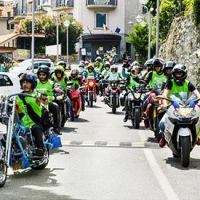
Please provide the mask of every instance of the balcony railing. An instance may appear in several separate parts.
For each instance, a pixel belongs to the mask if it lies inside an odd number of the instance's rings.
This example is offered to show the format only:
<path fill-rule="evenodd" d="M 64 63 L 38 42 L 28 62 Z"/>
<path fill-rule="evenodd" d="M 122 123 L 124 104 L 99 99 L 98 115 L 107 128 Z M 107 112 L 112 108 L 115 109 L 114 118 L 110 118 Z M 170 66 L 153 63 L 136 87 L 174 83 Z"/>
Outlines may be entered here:
<path fill-rule="evenodd" d="M 51 7 L 52 6 L 51 1 L 52 0 L 44 0 L 41 2 L 43 7 Z"/>
<path fill-rule="evenodd" d="M 74 0 L 57 0 L 57 1 L 53 3 L 52 2 L 53 6 L 52 10 L 55 11 L 63 11 L 61 10 L 65 11 L 64 10 L 72 9 L 74 6 Z"/>
<path fill-rule="evenodd" d="M 117 5 L 117 0 L 87 0 L 86 3 L 87 6 L 93 6 L 97 7 L 98 6 L 102 7 L 103 5 L 103 7 L 108 6 L 112 6 L 116 7 Z"/>
<path fill-rule="evenodd" d="M 15 7 L 13 12 L 14 16 L 15 21 L 17 18 L 17 20 L 25 18 L 27 14 L 27 6 L 18 6 L 16 7 Z"/>

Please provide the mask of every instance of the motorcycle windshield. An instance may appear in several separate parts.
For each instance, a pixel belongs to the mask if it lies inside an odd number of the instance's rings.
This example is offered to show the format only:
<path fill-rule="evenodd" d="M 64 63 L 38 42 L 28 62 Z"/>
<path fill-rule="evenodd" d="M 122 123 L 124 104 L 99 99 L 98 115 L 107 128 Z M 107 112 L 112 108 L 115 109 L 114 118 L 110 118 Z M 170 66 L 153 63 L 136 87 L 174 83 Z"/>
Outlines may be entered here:
<path fill-rule="evenodd" d="M 189 101 L 188 97 L 188 93 L 186 92 L 178 92 L 180 93 L 176 93 L 170 94 L 170 99 L 174 101 L 176 101 L 180 103 L 184 103 L 184 104 L 188 101 Z"/>
<path fill-rule="evenodd" d="M 160 94 L 162 89 L 163 83 L 165 79 L 166 78 L 161 78 L 155 77 L 157 78 L 154 78 L 152 85 L 153 90 L 158 94 Z"/>
<path fill-rule="evenodd" d="M 109 81 L 118 81 L 119 79 L 119 78 L 118 74 L 110 74 L 109 79 Z"/>

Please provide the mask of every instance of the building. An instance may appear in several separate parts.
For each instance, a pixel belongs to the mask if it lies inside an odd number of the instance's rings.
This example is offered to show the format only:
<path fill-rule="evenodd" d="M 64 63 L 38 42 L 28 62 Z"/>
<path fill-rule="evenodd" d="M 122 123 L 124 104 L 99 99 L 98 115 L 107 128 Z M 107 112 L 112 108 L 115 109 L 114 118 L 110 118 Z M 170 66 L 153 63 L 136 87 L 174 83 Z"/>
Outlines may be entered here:
<path fill-rule="evenodd" d="M 131 28 L 128 23 L 130 20 L 136 23 L 135 18 L 138 14 L 139 0 L 36 0 L 35 3 L 34 13 L 35 17 L 42 14 L 53 16 L 59 16 L 63 12 L 71 15 L 83 25 L 84 30 L 78 46 L 78 50 L 81 59 L 83 56 L 88 59 L 94 60 L 97 52 L 101 55 L 105 52 L 110 50 L 116 46 L 118 58 L 121 58 L 126 49 L 134 60 L 135 54 L 134 50 L 130 44 L 126 43 L 126 37 Z M 7 47 L 27 49 L 25 41 L 26 37 L 17 32 L 17 29 L 20 23 L 20 20 L 32 16 L 32 0 L 15 0 L 13 1 L 4 1 L 4 5 L 2 7 L 4 10 L 5 5 L 10 6 L 12 11 L 9 14 L 7 11 L 7 21 L 11 30 L 0 33 L 0 35 L 8 36 L 10 33 L 11 38 L 6 41 L 2 41 L 0 36 L 0 46 Z M 17 45 L 21 44 L 21 46 Z M 1 11 L 1 4 L 0 9 Z"/>

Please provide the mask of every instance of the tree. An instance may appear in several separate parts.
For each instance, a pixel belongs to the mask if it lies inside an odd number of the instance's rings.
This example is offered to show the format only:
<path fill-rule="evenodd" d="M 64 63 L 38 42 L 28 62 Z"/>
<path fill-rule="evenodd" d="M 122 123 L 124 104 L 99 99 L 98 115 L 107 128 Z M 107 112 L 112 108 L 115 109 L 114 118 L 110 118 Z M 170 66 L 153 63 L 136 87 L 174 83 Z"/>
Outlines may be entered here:
<path fill-rule="evenodd" d="M 57 26 L 55 17 L 45 16 L 40 17 L 42 18 L 35 19 L 35 34 L 44 34 L 46 38 L 35 38 L 35 53 L 45 53 L 45 46 L 51 45 L 55 45 L 57 40 L 56 27 Z M 83 29 L 82 25 L 73 18 L 69 16 L 68 17 L 69 22 L 70 20 L 70 24 L 68 28 L 69 44 L 69 55 L 75 53 L 75 45 L 79 40 L 81 33 L 82 35 Z M 66 19 L 66 16 L 62 16 L 60 17 L 59 30 L 59 41 L 62 45 L 62 53 L 66 55 L 66 32 L 67 28 L 65 27 L 63 23 Z M 21 23 L 20 32 L 24 34 L 31 34 L 32 30 L 32 21 L 28 19 L 26 19 L 21 21 Z"/>
<path fill-rule="evenodd" d="M 130 32 L 127 38 L 127 42 L 133 45 L 136 51 L 139 55 L 139 60 L 143 61 L 147 59 L 148 47 L 148 27 L 147 25 L 143 27 L 143 26 L 139 24 L 135 24 L 133 30 L 131 31 Z"/>

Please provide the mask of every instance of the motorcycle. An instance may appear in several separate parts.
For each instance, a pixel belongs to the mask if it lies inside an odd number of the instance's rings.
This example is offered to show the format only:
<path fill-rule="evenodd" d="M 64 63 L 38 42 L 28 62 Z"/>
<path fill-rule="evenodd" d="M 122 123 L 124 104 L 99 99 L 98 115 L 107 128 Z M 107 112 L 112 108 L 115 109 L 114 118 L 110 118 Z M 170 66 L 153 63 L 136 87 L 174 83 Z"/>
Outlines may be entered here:
<path fill-rule="evenodd" d="M 141 121 L 142 121 L 143 117 L 143 98 L 145 93 L 149 92 L 149 90 L 145 87 L 143 85 L 139 85 L 138 87 L 133 86 L 130 90 L 130 92 L 127 97 L 128 98 L 129 112 L 129 118 L 131 119 L 132 125 L 134 128 L 139 129 Z"/>
<path fill-rule="evenodd" d="M 87 79 L 85 86 L 86 101 L 88 102 L 88 106 L 93 107 L 93 102 L 96 102 L 97 98 L 96 90 L 96 86 L 98 85 L 94 77 L 95 76 L 88 76 Z"/>
<path fill-rule="evenodd" d="M 200 133 L 200 122 L 199 124 L 200 109 L 198 105 L 196 105 L 200 98 L 195 100 L 195 99 L 192 95 L 189 99 L 185 98 L 185 99 L 181 97 L 185 97 L 184 96 L 183 92 L 180 92 L 178 97 L 174 95 L 170 97 L 170 99 L 166 98 L 162 96 L 158 96 L 157 99 L 166 99 L 170 104 L 165 116 L 164 120 L 165 128 L 164 132 L 165 138 L 169 148 L 170 148 L 173 153 L 174 157 L 181 157 L 181 163 L 183 167 L 188 167 L 190 162 L 190 153 L 196 144 L 198 133 Z"/>
<path fill-rule="evenodd" d="M 111 109 L 112 107 L 112 113 L 115 114 L 116 114 L 116 111 L 119 106 L 120 108 L 120 103 L 119 99 L 122 88 L 125 83 L 124 80 L 117 80 L 114 78 L 110 80 L 109 79 L 109 83 L 107 89 L 108 98 L 105 102 Z"/>
<path fill-rule="evenodd" d="M 23 93 L 18 93 L 20 94 L 16 94 L 9 96 L 1 96 L 0 107 L 0 187 L 3 187 L 6 182 L 7 177 L 8 167 L 11 167 L 15 172 L 15 170 L 31 168 L 34 169 L 44 169 L 48 165 L 50 149 L 58 147 L 59 145 L 57 140 L 59 137 L 55 138 L 55 136 L 51 128 L 43 132 L 44 144 L 44 156 L 39 156 L 34 153 L 38 150 L 37 149 L 34 144 L 34 138 L 31 133 L 31 130 L 24 127 L 20 120 L 18 112 L 16 112 L 16 100 L 17 96 L 31 96 Z"/>
<path fill-rule="evenodd" d="M 105 96 L 105 90 L 108 86 L 108 81 L 105 79 L 104 78 L 101 74 L 99 82 L 99 90 L 101 94 L 101 96 Z"/>
<path fill-rule="evenodd" d="M 163 81 L 162 79 L 156 79 L 158 80 L 154 80 L 154 84 L 153 87 L 148 96 L 148 100 L 149 102 L 145 111 L 145 115 L 146 114 L 149 121 L 149 124 L 151 129 L 154 133 L 155 137 L 157 140 L 157 142 L 159 142 L 161 138 L 159 133 L 159 129 L 158 125 L 159 123 L 158 116 L 158 112 L 159 102 L 156 98 L 156 96 L 161 94 L 162 91 Z"/>
<path fill-rule="evenodd" d="M 71 120 L 74 121 L 74 118 L 78 118 L 80 114 L 80 113 L 82 110 L 82 100 L 81 93 L 84 93 L 84 87 L 79 87 L 77 88 L 75 84 L 71 83 L 68 83 L 69 93 L 73 109 L 74 113 L 73 111 L 73 116 L 71 116 Z"/>

